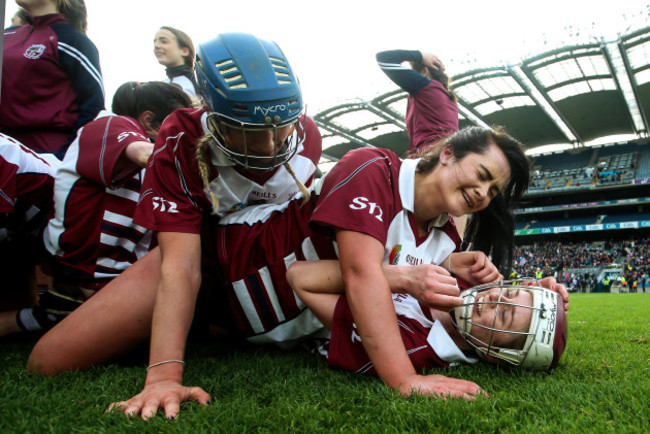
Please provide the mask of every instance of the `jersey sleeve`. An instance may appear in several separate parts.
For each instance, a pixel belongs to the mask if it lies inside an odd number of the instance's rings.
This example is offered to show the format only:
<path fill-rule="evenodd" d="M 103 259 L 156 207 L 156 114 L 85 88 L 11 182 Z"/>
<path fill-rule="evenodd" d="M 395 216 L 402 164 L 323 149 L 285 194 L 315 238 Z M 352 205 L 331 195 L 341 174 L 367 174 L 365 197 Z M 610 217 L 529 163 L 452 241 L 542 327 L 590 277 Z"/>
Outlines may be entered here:
<path fill-rule="evenodd" d="M 141 170 L 139 166 L 127 158 L 124 153 L 128 145 L 137 141 L 149 141 L 142 128 L 134 119 L 122 116 L 106 116 L 91 122 L 82 129 L 77 139 L 79 150 L 76 168 L 78 174 L 85 178 L 110 188 L 118 187 L 129 181 L 133 175 Z"/>
<path fill-rule="evenodd" d="M 204 194 L 195 155 L 196 143 L 184 130 L 182 124 L 177 124 L 178 117 L 173 113 L 163 124 L 157 138 L 154 150 L 147 165 L 145 177 L 134 219 L 135 223 L 153 230 L 167 232 L 200 233 L 202 216 L 211 208 Z"/>
<path fill-rule="evenodd" d="M 388 230 L 397 204 L 394 191 L 397 187 L 398 178 L 390 166 L 397 162 L 397 156 L 393 160 L 386 150 L 364 148 L 348 152 L 325 177 L 316 207 L 310 220 L 311 229 L 323 231 L 324 227 L 329 236 L 333 236 L 334 228 L 364 233 L 378 239 L 382 244 L 386 243 Z"/>
<path fill-rule="evenodd" d="M 13 213 L 16 196 L 16 178 L 18 167 L 5 159 L 4 154 L 4 145 L 0 143 L 0 213 Z"/>
<path fill-rule="evenodd" d="M 381 52 L 376 54 L 376 59 L 381 70 L 396 84 L 411 95 L 414 96 L 431 81 L 431 80 L 409 67 L 402 66 L 402 63 L 406 61 L 422 61 L 422 56 L 421 52 L 416 50 L 391 50 Z"/>
<path fill-rule="evenodd" d="M 78 129 L 94 119 L 104 107 L 104 94 L 103 79 L 100 67 L 98 50 L 91 40 L 65 23 L 51 25 L 58 38 L 59 57 L 62 67 L 68 75 L 75 90 L 79 114 L 74 126 L 73 139 Z"/>
<path fill-rule="evenodd" d="M 328 367 L 336 368 L 368 375 L 377 375 L 376 371 L 372 362 L 365 351 L 345 295 L 341 295 L 336 305 L 331 327 L 331 336 L 328 348 Z M 444 362 L 435 352 L 427 340 L 430 329 L 424 326 L 414 319 L 398 314 L 398 322 L 400 334 L 408 353 L 409 358 L 417 371 L 429 370 L 439 367 L 447 367 L 448 363 Z"/>

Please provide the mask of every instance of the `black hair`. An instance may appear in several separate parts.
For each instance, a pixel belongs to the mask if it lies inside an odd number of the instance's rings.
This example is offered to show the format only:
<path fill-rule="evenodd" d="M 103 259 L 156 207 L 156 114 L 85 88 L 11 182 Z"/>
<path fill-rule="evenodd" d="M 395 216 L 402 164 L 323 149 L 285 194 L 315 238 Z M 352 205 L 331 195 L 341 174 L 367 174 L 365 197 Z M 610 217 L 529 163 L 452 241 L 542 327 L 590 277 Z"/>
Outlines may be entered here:
<path fill-rule="evenodd" d="M 115 93 L 112 103 L 112 112 L 118 115 L 127 116 L 137 119 L 144 111 L 151 111 L 154 115 L 152 121 L 153 127 L 159 127 L 167 116 L 176 109 L 186 107 L 191 107 L 192 103 L 188 95 L 182 90 L 178 86 L 158 81 L 152 81 L 143 83 L 135 82 L 126 82 L 119 87 Z"/>
<path fill-rule="evenodd" d="M 495 144 L 504 154 L 509 164 L 511 175 L 505 186 L 490 202 L 486 208 L 471 215 L 465 231 L 464 245 L 470 245 L 472 250 L 479 250 L 490 256 L 493 263 L 503 275 L 509 273 L 512 263 L 514 247 L 514 206 L 528 188 L 530 173 L 530 162 L 525 153 L 523 145 L 504 131 L 501 127 L 488 128 L 478 127 L 467 127 L 454 134 L 426 147 L 424 151 L 415 156 L 422 158 L 418 166 L 418 171 L 425 173 L 434 169 L 437 165 L 444 147 L 449 145 L 457 162 L 470 153 L 484 153 L 491 144 Z"/>

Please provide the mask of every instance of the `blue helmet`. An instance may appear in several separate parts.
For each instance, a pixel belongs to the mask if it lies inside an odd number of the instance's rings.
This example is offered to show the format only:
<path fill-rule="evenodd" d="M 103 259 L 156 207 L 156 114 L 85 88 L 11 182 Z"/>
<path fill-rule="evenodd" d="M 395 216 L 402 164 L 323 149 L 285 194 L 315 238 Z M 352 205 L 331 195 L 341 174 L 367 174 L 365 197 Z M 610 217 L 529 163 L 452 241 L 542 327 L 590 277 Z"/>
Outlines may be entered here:
<path fill-rule="evenodd" d="M 295 136 L 300 126 L 298 121 L 303 109 L 301 91 L 298 81 L 282 51 L 276 43 L 262 40 L 252 35 L 244 33 L 225 33 L 198 46 L 195 66 L 198 90 L 210 110 L 209 116 L 216 118 L 217 122 L 211 124 L 211 133 L 219 146 L 232 161 L 248 168 L 267 170 L 288 161 L 294 154 L 300 142 L 300 137 L 294 137 L 291 144 L 275 157 L 271 167 L 265 162 L 259 167 L 252 163 L 247 153 L 233 153 L 226 145 L 222 128 L 222 124 L 243 129 L 276 128 L 296 123 L 298 128 L 292 130 L 291 136 Z"/>

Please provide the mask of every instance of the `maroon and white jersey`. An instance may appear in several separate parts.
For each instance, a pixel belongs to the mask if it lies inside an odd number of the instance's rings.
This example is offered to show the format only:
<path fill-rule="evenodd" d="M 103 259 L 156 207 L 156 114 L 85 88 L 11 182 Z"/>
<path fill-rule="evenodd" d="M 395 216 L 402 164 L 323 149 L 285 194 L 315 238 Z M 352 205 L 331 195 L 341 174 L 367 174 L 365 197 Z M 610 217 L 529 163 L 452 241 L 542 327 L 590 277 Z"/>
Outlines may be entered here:
<path fill-rule="evenodd" d="M 134 119 L 104 111 L 83 127 L 69 148 L 61 165 L 56 174 L 55 189 L 55 216 L 50 219 L 44 235 L 45 247 L 53 255 L 60 270 L 76 284 L 91 289 L 98 289 L 120 273 L 148 251 L 151 235 L 146 229 L 133 223 L 133 216 L 139 195 L 144 170 L 124 156 L 124 151 L 129 144 L 136 141 L 148 141 L 148 137 L 142 126 Z"/>
<path fill-rule="evenodd" d="M 143 188 L 136 216 L 136 223 L 157 231 L 200 233 L 200 223 L 204 214 L 212 212 L 212 205 L 201 178 L 196 155 L 197 142 L 208 134 L 205 111 L 196 109 L 178 109 L 165 120 L 157 138 L 155 148 L 148 165 L 149 175 Z M 222 216 L 254 204 L 267 203 L 279 204 L 287 202 L 301 192 L 294 180 L 283 166 L 264 172 L 245 171 L 233 165 L 221 150 L 209 146 L 209 160 L 209 188 L 219 201 L 218 215 Z M 297 177 L 306 185 L 310 184 L 322 151 L 322 139 L 315 123 L 305 116 L 304 120 L 306 139 L 289 162 Z"/>
<path fill-rule="evenodd" d="M 393 302 L 397 315 L 400 333 L 410 359 L 416 371 L 427 370 L 439 367 L 447 367 L 461 362 L 474 363 L 477 359 L 468 357 L 458 348 L 441 323 L 432 319 L 430 309 L 409 295 L 403 294 L 393 294 Z M 353 317 L 346 298 L 343 294 L 336 303 L 329 344 L 324 347 L 327 351 L 328 366 L 364 374 L 377 375 L 375 368 L 364 349 L 361 339 L 357 332 Z"/>
<path fill-rule="evenodd" d="M 276 343 L 294 341 L 317 332 L 328 334 L 321 323 L 296 295 L 286 281 L 286 269 L 297 260 L 337 259 L 335 240 L 312 232 L 309 226 L 309 219 L 318 197 L 313 193 L 310 201 L 303 205 L 302 199 L 296 199 L 281 205 L 265 205 L 253 206 L 226 216 L 220 220 L 216 236 L 218 261 L 226 284 L 224 293 L 233 324 L 218 324 L 224 327 L 232 328 L 254 343 Z"/>
<path fill-rule="evenodd" d="M 378 239 L 385 247 L 385 251 L 383 263 L 395 265 L 439 264 L 460 246 L 460 239 L 452 220 L 445 214 L 429 225 L 429 232 L 424 236 L 419 236 L 413 212 L 414 208 L 414 182 L 417 164 L 421 160 L 409 159 L 402 161 L 394 152 L 384 149 L 363 148 L 347 153 L 325 177 L 316 207 L 311 218 L 312 229 L 326 228 L 332 237 L 334 228 L 354 231 L 364 233 Z"/>
<path fill-rule="evenodd" d="M 440 228 L 432 225 L 427 236 L 418 237 L 412 214 L 416 160 L 402 161 L 390 150 L 364 148 L 350 152 L 315 187 L 310 201 L 303 206 L 301 198 L 282 205 L 263 205 L 247 208 L 222 218 L 216 239 L 220 266 L 227 284 L 225 292 L 237 330 L 255 342 L 279 342 L 285 339 L 298 339 L 312 334 L 319 326 L 312 321 L 317 321 L 298 299 L 287 283 L 285 273 L 288 266 L 296 260 L 336 259 L 338 255 L 333 235 L 334 227 L 366 233 L 380 240 L 385 246 L 384 263 L 398 265 L 439 264 L 461 243 L 452 221 L 445 219 Z"/>
<path fill-rule="evenodd" d="M 55 173 L 60 161 L 50 154 L 37 154 L 11 137 L 0 133 L 0 213 L 8 213 L 12 214 L 10 226 L 22 227 L 43 213 L 49 213 L 52 206 L 53 189 Z M 9 227 L 4 229 L 13 230 L 13 228 Z"/>

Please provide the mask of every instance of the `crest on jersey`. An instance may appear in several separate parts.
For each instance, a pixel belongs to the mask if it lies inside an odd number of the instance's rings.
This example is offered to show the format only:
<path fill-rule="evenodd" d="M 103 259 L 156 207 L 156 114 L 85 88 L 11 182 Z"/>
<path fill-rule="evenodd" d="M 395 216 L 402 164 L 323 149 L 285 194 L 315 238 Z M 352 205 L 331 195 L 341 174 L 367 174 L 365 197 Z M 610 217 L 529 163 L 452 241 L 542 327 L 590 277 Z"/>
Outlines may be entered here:
<path fill-rule="evenodd" d="M 29 59 L 37 59 L 41 57 L 45 50 L 45 45 L 39 44 L 33 44 L 35 45 L 31 45 L 25 52 L 23 56 Z"/>
<path fill-rule="evenodd" d="M 397 265 L 399 264 L 400 254 L 402 248 L 401 244 L 398 244 L 393 247 L 389 256 L 389 264 L 393 265 Z"/>

